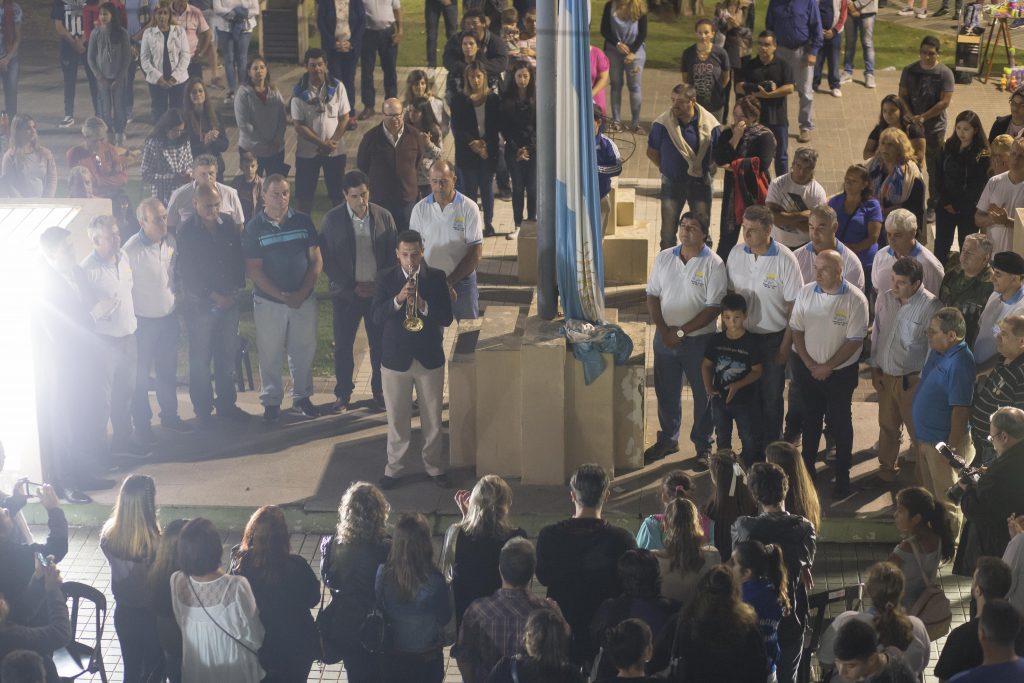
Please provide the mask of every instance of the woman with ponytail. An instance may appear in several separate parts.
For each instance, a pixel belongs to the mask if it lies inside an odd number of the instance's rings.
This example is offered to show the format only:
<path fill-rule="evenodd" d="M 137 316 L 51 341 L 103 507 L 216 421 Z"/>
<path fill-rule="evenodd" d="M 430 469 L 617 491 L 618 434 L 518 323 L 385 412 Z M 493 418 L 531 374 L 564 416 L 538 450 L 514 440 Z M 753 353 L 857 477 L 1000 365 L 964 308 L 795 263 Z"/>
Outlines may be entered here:
<path fill-rule="evenodd" d="M 818 652 L 818 659 L 823 668 L 831 667 L 835 659 L 834 650 L 835 639 L 843 625 L 851 619 L 858 619 L 872 624 L 877 631 L 879 643 L 889 657 L 900 659 L 920 677 L 930 661 L 930 639 L 924 623 L 915 616 L 909 615 L 903 606 L 904 576 L 900 569 L 891 562 L 880 562 L 869 567 L 865 580 L 865 590 L 872 605 L 862 612 L 849 611 L 839 614 L 823 635 Z M 837 672 L 823 679 L 829 683 L 848 683 Z"/>
<path fill-rule="evenodd" d="M 712 456 L 709 469 L 714 490 L 713 495 L 703 509 L 703 513 L 711 522 L 710 542 L 714 544 L 723 558 L 728 558 L 732 552 L 732 543 L 731 528 L 734 521 L 742 516 L 757 515 L 757 506 L 745 483 L 746 475 L 735 452 L 730 450 L 720 450 Z"/>
<path fill-rule="evenodd" d="M 756 540 L 747 540 L 736 544 L 729 562 L 741 584 L 742 599 L 756 610 L 772 674 L 774 675 L 780 651 L 778 640 L 778 628 L 782 618 L 790 613 L 792 608 L 788 588 L 788 574 L 783 559 L 781 547 L 775 544 L 765 545 Z"/>
<path fill-rule="evenodd" d="M 658 559 L 662 578 L 661 595 L 679 602 L 685 606 L 693 595 L 699 579 L 715 565 L 721 562 L 721 557 L 717 549 L 706 544 L 699 522 L 699 514 L 693 502 L 685 498 L 677 498 L 667 506 L 664 530 L 665 549 L 654 552 Z"/>
<path fill-rule="evenodd" d="M 659 671 L 668 666 L 674 649 L 680 668 L 669 680 L 704 681 L 727 681 L 731 683 L 763 683 L 768 679 L 770 667 L 755 610 L 740 598 L 740 581 L 727 566 L 720 565 L 713 568 L 699 581 L 694 599 L 680 614 L 674 634 L 670 633 L 658 643 L 649 670 Z"/>
<path fill-rule="evenodd" d="M 800 453 L 795 446 L 785 441 L 780 440 L 767 445 L 765 453 L 767 462 L 779 465 L 787 475 L 790 486 L 785 501 L 785 508 L 788 512 L 805 517 L 819 530 L 821 523 L 821 508 L 816 489 Z"/>
<path fill-rule="evenodd" d="M 895 525 L 907 537 L 893 551 L 887 560 L 903 571 L 905 590 L 902 605 L 908 609 L 913 606 L 929 582 L 936 582 L 939 564 L 952 560 L 954 549 L 954 542 L 949 516 L 941 502 L 936 500 L 930 492 L 921 487 L 909 487 L 897 492 L 894 517 Z"/>
<path fill-rule="evenodd" d="M 669 472 L 662 478 L 660 489 L 660 500 L 663 511 L 673 501 L 680 498 L 686 498 L 695 503 L 695 487 L 691 478 L 682 470 L 677 469 Z M 637 533 L 636 538 L 637 547 L 650 550 L 659 550 L 664 548 L 664 527 L 665 513 L 651 514 L 643 521 Z M 704 513 L 699 513 L 700 524 L 706 540 L 713 543 L 713 538 L 710 520 Z"/>

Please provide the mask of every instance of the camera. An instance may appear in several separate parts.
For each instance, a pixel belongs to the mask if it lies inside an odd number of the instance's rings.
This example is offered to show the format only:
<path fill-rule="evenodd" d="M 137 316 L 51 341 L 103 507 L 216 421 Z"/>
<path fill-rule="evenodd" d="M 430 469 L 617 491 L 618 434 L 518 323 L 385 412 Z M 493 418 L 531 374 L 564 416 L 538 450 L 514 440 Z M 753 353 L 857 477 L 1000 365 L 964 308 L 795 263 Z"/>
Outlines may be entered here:
<path fill-rule="evenodd" d="M 939 454 L 943 456 L 947 462 L 958 474 L 958 482 L 947 490 L 946 495 L 955 504 L 959 505 L 966 491 L 958 484 L 964 482 L 972 486 L 977 484 L 980 479 L 981 472 L 979 468 L 972 467 L 947 444 L 943 442 L 938 442 L 935 447 Z"/>

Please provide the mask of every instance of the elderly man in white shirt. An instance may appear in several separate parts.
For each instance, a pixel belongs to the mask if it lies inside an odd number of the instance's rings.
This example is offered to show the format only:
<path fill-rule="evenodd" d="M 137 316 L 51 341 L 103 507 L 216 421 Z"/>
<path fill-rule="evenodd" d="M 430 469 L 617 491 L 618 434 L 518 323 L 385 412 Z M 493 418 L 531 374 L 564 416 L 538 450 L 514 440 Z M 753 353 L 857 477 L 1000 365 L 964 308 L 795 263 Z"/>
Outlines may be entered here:
<path fill-rule="evenodd" d="M 88 232 L 94 249 L 81 263 L 89 288 L 87 295 L 95 304 L 92 309 L 96 332 L 102 346 L 101 369 L 101 393 L 103 402 L 98 408 L 98 429 L 105 433 L 108 418 L 112 428 L 111 453 L 136 457 L 148 457 L 149 450 L 132 438 L 131 402 L 135 391 L 137 367 L 137 350 L 135 334 L 137 323 L 133 300 L 133 281 L 131 267 L 120 249 L 120 239 L 115 221 L 111 216 L 97 216 L 89 223 Z M 92 410 L 92 406 L 83 406 L 82 410 Z"/>
<path fill-rule="evenodd" d="M 440 269 L 445 272 L 453 300 L 452 308 L 455 320 L 472 319 L 479 316 L 476 268 L 482 256 L 483 232 L 479 206 L 455 190 L 456 178 L 453 164 L 443 159 L 437 161 L 431 166 L 429 177 L 432 193 L 415 205 L 410 218 L 410 228 L 421 233 L 425 246 L 425 260 L 429 266 Z"/>
<path fill-rule="evenodd" d="M 802 456 L 809 472 L 814 473 L 823 425 L 823 418 L 827 417 L 836 448 L 835 480 L 832 494 L 834 500 L 847 497 L 850 492 L 850 473 L 853 440 L 852 397 L 858 383 L 858 358 L 867 333 L 868 305 L 864 293 L 843 280 L 843 260 L 837 252 L 829 250 L 817 255 L 815 261 L 816 281 L 803 286 L 795 303 L 790 324 L 793 331 L 794 350 L 797 356 L 793 381 L 799 383 L 804 400 Z"/>
<path fill-rule="evenodd" d="M 654 377 L 660 427 L 656 443 L 645 451 L 645 462 L 653 462 L 677 451 L 682 415 L 681 394 L 684 376 L 691 389 L 693 400 L 693 421 L 689 436 L 697 452 L 697 469 L 707 469 L 711 452 L 713 419 L 701 372 L 705 350 L 716 331 L 716 322 L 727 287 L 727 273 L 722 259 L 705 244 L 709 229 L 708 218 L 702 214 L 688 211 L 682 214 L 677 228 L 680 245 L 662 250 L 656 257 L 647 285 L 647 307 L 657 331 L 654 341 Z"/>
<path fill-rule="evenodd" d="M 764 429 L 764 443 L 782 439 L 785 375 L 785 368 L 793 344 L 789 323 L 793 305 L 803 285 L 799 264 L 793 252 L 772 237 L 772 211 L 766 207 L 755 205 L 745 210 L 742 222 L 743 242 L 733 248 L 727 260 L 728 288 L 742 295 L 747 302 L 748 308 L 746 327 L 748 331 L 760 335 L 764 371 L 760 383 Z"/>
<path fill-rule="evenodd" d="M 215 156 L 205 154 L 195 158 L 192 171 L 193 181 L 178 188 L 171 194 L 166 211 L 168 229 L 172 234 L 182 224 L 195 215 L 193 200 L 196 187 L 201 183 L 210 184 L 216 187 L 221 199 L 219 213 L 230 215 L 240 232 L 244 226 L 245 220 L 242 206 L 237 191 L 231 187 L 216 181 L 218 164 Z"/>
<path fill-rule="evenodd" d="M 151 370 L 155 371 L 155 387 L 162 427 L 175 432 L 188 433 L 194 430 L 179 417 L 177 395 L 177 368 L 179 329 L 172 275 L 176 250 L 175 238 L 168 234 L 167 213 L 160 200 L 152 197 L 142 200 L 136 211 L 141 230 L 127 240 L 121 251 L 132 269 L 133 299 L 137 322 L 136 336 L 138 355 L 136 390 L 132 402 L 132 410 L 135 436 L 141 443 L 156 443 L 151 427 L 152 412 L 149 400 L 149 379 Z"/>
<path fill-rule="evenodd" d="M 992 278 L 994 290 L 987 301 L 979 319 L 979 332 L 972 348 L 979 373 L 988 372 L 1001 360 L 996 351 L 996 336 L 999 332 L 999 323 L 1008 316 L 1024 314 L 1024 257 L 1012 251 L 996 253 L 992 260 L 993 273 Z"/>
<path fill-rule="evenodd" d="M 878 477 L 885 483 L 895 482 L 899 472 L 898 459 L 901 443 L 901 431 L 904 426 L 913 442 L 912 405 L 913 395 L 928 353 L 928 323 L 942 305 L 938 298 L 922 286 L 923 268 L 916 259 L 904 255 L 892 265 L 892 288 L 877 294 L 874 323 L 871 333 L 871 354 L 870 362 L 873 386 L 878 395 L 879 437 L 877 451 L 879 463 Z"/>
<path fill-rule="evenodd" d="M 931 293 L 938 296 L 945 271 L 941 263 L 934 254 L 916 240 L 917 228 L 917 219 L 913 213 L 905 209 L 895 209 L 886 218 L 884 227 L 889 246 L 879 249 L 873 259 L 871 278 L 875 291 L 884 292 L 891 288 L 891 276 L 893 263 L 902 256 L 911 256 L 921 263 L 923 270 L 923 285 Z"/>

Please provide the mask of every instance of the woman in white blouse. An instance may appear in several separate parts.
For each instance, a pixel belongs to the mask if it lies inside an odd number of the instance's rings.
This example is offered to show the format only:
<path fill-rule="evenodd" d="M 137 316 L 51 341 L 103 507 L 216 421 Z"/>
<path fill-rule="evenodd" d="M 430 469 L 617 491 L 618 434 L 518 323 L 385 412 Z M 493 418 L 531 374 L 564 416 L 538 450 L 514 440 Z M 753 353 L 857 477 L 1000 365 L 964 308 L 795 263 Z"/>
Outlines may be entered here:
<path fill-rule="evenodd" d="M 245 577 L 227 574 L 221 568 L 222 546 L 220 536 L 210 521 L 203 518 L 196 518 L 187 523 L 181 532 L 178 544 L 178 558 L 181 570 L 171 575 L 170 582 L 173 609 L 183 640 L 182 681 L 229 683 L 251 683 L 263 679 L 264 672 L 259 663 L 257 654 L 264 637 L 264 631 L 250 584 Z"/>
<path fill-rule="evenodd" d="M 162 0 L 154 11 L 150 24 L 143 33 L 140 51 L 140 64 L 150 91 L 154 124 L 170 108 L 181 108 L 190 59 L 190 50 L 185 29 L 175 23 L 170 7 L 169 0 Z"/>
<path fill-rule="evenodd" d="M 228 85 L 227 101 L 232 99 L 239 83 L 244 83 L 246 78 L 247 54 L 253 30 L 260 12 L 258 0 L 213 0 L 212 4 L 214 15 L 213 26 L 217 35 L 217 44 L 220 48 Z"/>

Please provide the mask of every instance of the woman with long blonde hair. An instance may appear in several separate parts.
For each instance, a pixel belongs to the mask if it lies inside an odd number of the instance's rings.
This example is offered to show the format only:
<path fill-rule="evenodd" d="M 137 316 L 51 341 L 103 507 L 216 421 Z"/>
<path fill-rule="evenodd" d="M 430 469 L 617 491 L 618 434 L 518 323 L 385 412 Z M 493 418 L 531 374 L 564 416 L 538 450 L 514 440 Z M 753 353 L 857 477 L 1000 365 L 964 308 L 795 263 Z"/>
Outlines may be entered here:
<path fill-rule="evenodd" d="M 375 683 L 380 679 L 375 656 L 364 649 L 358 639 L 357 626 L 374 604 L 374 585 L 378 567 L 387 561 L 391 545 L 386 529 L 390 506 L 382 492 L 374 485 L 364 482 L 355 482 L 345 491 L 338 509 L 339 518 L 335 534 L 324 538 L 321 544 L 320 577 L 331 594 L 331 601 L 324 613 L 330 613 L 331 630 L 322 634 L 326 661 L 343 661 L 350 683 Z"/>
<path fill-rule="evenodd" d="M 425 683 L 441 683 L 444 678 L 444 665 L 442 629 L 452 616 L 448 590 L 443 577 L 433 564 L 433 550 L 429 526 L 422 513 L 404 514 L 396 526 L 388 561 L 378 569 L 375 584 L 375 597 L 391 629 L 391 645 L 388 656 L 381 660 L 382 680 L 386 683 L 405 683 L 410 680 Z"/>
<path fill-rule="evenodd" d="M 133 474 L 125 479 L 110 517 L 103 525 L 100 536 L 100 547 L 110 565 L 111 587 L 115 602 L 114 625 L 121 646 L 125 683 L 148 681 L 153 676 L 162 676 L 164 669 L 163 652 L 157 630 L 156 616 L 148 583 L 148 575 L 157 553 L 161 532 L 157 517 L 154 480 L 147 475 Z"/>
<path fill-rule="evenodd" d="M 917 220 L 919 241 L 924 241 L 925 187 L 922 174 L 909 138 L 905 132 L 897 128 L 888 128 L 880 134 L 877 152 L 867 165 L 873 194 L 881 203 L 883 217 L 899 207 L 912 211 Z M 882 239 L 886 236 L 883 230 Z"/>
<path fill-rule="evenodd" d="M 785 441 L 776 441 L 766 446 L 765 455 L 767 462 L 779 465 L 788 477 L 789 488 L 785 501 L 785 508 L 788 512 L 805 517 L 818 529 L 821 523 L 821 508 L 816 489 L 799 451 L 791 444 Z"/>
<path fill-rule="evenodd" d="M 253 513 L 244 530 L 241 543 L 232 552 L 231 573 L 246 577 L 254 595 L 265 633 L 259 661 L 267 673 L 264 683 L 300 683 L 307 680 L 313 661 L 320 656 L 319 635 L 310 612 L 320 598 L 319 580 L 303 557 L 291 553 L 288 525 L 283 510 L 277 506 L 263 506 Z"/>
<path fill-rule="evenodd" d="M 677 498 L 666 506 L 664 530 L 664 549 L 653 553 L 658 557 L 662 578 L 661 595 L 686 605 L 693 596 L 698 580 L 715 565 L 721 562 L 721 556 L 716 547 L 708 545 L 703 532 L 699 513 L 695 504 L 687 498 Z"/>
<path fill-rule="evenodd" d="M 482 206 L 484 223 L 483 236 L 487 237 L 495 235 L 493 224 L 494 204 L 493 181 L 498 162 L 500 121 L 500 99 L 488 86 L 488 74 L 479 62 L 474 61 L 466 65 L 463 75 L 463 90 L 453 95 L 451 102 L 451 124 L 455 145 L 455 161 L 459 171 L 458 180 L 466 197 L 475 202 L 479 196 Z"/>
<path fill-rule="evenodd" d="M 56 165 L 52 152 L 47 148 L 39 144 L 35 120 L 27 114 L 17 114 L 11 121 L 8 147 L 3 157 L 0 177 L 13 197 L 22 198 L 50 198 L 55 196 L 57 187 L 57 172 Z"/>
<path fill-rule="evenodd" d="M 463 490 L 456 492 L 455 500 L 463 514 L 463 519 L 451 527 L 446 534 L 441 563 L 442 572 L 452 587 L 457 624 L 461 625 L 462 615 L 474 599 L 492 595 L 502 584 L 498 566 L 500 550 L 511 537 L 526 537 L 526 531 L 513 526 L 509 519 L 513 493 L 506 481 L 497 475 L 486 475 L 478 481 L 471 492 Z"/>

